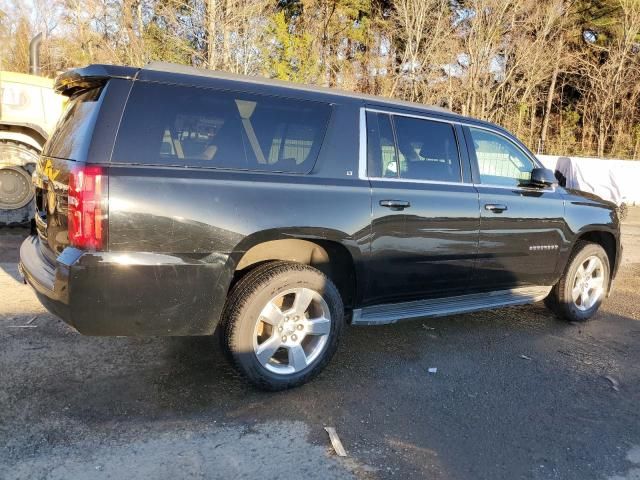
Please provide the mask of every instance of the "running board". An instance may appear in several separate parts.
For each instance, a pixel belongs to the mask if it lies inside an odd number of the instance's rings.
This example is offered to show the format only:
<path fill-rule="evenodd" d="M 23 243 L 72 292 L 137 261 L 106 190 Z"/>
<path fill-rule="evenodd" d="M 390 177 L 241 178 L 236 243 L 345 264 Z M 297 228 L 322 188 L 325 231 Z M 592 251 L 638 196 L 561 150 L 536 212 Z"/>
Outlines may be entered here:
<path fill-rule="evenodd" d="M 371 306 L 353 310 L 352 325 L 379 325 L 395 323 L 401 320 L 416 318 L 438 317 L 491 309 L 501 307 L 534 303 L 545 298 L 551 290 L 552 286 L 537 286 L 458 296 L 425 300 Z"/>

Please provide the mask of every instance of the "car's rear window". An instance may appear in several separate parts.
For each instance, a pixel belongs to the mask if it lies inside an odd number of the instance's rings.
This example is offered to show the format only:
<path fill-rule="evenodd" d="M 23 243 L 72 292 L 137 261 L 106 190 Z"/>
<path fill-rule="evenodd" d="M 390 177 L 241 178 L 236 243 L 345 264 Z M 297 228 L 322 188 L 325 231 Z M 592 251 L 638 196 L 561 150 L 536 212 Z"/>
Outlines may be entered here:
<path fill-rule="evenodd" d="M 329 104 L 285 98 L 173 85 L 140 83 L 133 86 L 118 133 L 112 161 L 118 163 L 153 164 L 243 170 L 306 173 L 312 169 L 323 140 L 331 109 Z"/>
<path fill-rule="evenodd" d="M 47 156 L 64 159 L 80 161 L 85 161 L 99 109 L 103 96 L 104 88 L 97 88 L 80 93 L 69 100 L 52 136 L 46 145 L 43 153 Z"/>

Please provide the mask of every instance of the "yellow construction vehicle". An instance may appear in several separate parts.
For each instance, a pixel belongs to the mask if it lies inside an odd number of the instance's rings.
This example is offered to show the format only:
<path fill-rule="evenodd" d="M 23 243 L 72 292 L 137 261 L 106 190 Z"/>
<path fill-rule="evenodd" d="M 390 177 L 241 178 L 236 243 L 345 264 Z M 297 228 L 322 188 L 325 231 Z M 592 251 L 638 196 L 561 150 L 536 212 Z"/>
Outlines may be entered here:
<path fill-rule="evenodd" d="M 38 76 L 39 70 L 38 50 L 42 35 L 38 35 L 30 43 L 30 74 L 0 71 L 0 225 L 20 224 L 29 221 L 32 215 L 31 201 L 34 194 L 31 177 L 38 157 L 49 135 L 54 128 L 64 106 L 64 98 L 53 91 L 53 80 Z"/>

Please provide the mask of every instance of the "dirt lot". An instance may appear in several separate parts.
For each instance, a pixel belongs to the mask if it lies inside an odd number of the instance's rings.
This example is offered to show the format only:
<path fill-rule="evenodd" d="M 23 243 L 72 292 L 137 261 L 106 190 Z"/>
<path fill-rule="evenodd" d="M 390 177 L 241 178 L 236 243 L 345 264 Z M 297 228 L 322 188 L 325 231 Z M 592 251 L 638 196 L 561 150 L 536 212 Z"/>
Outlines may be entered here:
<path fill-rule="evenodd" d="M 21 284 L 16 271 L 17 247 L 26 230 L 0 230 L 0 479 L 243 478 L 315 478 L 546 479 L 640 479 L 640 209 L 633 209 L 625 225 L 625 260 L 613 293 L 594 320 L 581 326 L 556 321 L 541 304 L 384 327 L 349 328 L 338 353 L 327 370 L 311 384 L 290 392 L 265 394 L 250 387 L 227 366 L 213 338 L 84 338 L 44 311 L 29 288 Z M 329 445 L 324 425 L 336 426 L 350 457 L 338 460 Z M 428 367 L 437 367 L 437 374 L 428 374 Z"/>

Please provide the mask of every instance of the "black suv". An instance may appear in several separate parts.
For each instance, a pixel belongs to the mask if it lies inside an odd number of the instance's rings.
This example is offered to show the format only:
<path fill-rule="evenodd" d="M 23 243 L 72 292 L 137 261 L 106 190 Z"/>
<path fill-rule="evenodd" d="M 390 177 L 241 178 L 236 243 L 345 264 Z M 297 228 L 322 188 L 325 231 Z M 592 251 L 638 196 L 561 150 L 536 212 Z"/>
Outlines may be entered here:
<path fill-rule="evenodd" d="M 306 86 L 156 63 L 140 68 L 94 65 L 62 74 L 55 89 L 71 100 L 43 154 L 36 171 L 35 230 L 21 247 L 21 271 L 47 308 L 85 335 L 211 335 L 219 328 L 223 343 L 237 367 L 259 387 L 275 390 L 299 385 L 320 371 L 335 353 L 343 325 L 381 325 L 409 318 L 440 316 L 545 300 L 558 315 L 577 322 L 592 317 L 609 291 L 621 256 L 619 222 L 614 205 L 590 195 L 562 189 L 520 141 L 498 126 L 422 105 Z"/>

